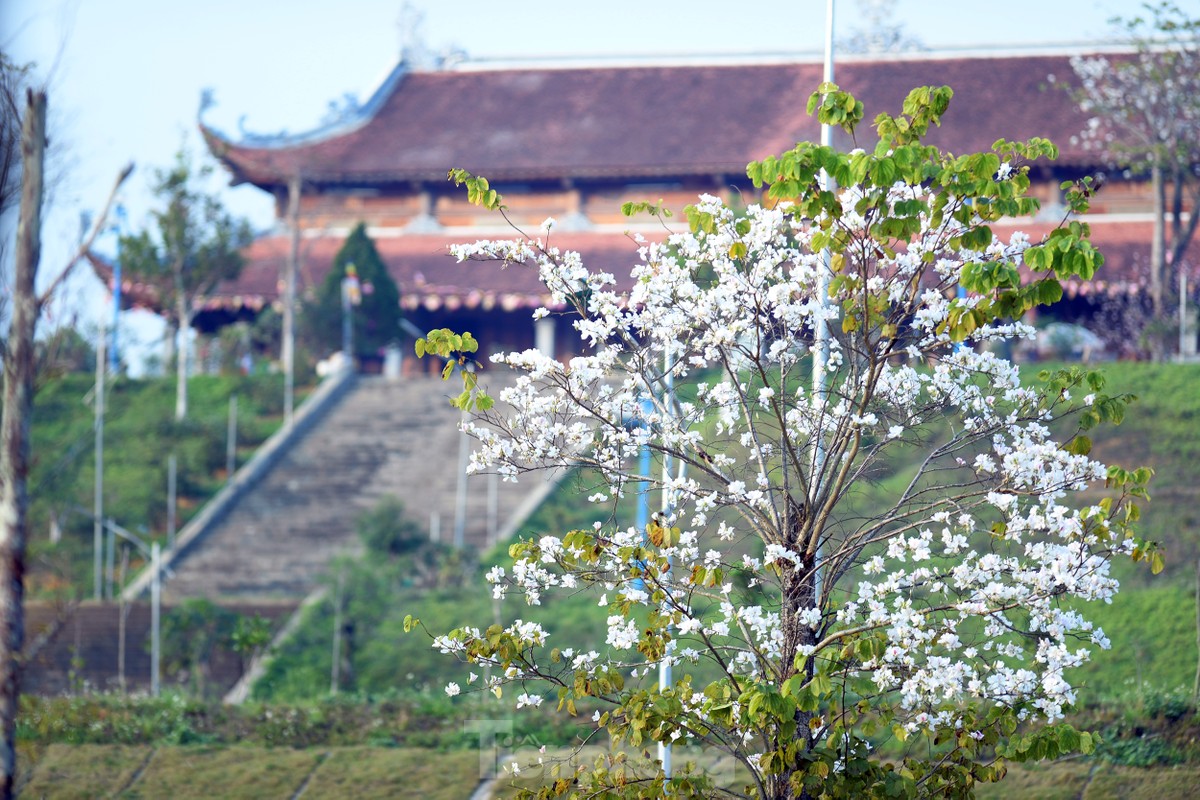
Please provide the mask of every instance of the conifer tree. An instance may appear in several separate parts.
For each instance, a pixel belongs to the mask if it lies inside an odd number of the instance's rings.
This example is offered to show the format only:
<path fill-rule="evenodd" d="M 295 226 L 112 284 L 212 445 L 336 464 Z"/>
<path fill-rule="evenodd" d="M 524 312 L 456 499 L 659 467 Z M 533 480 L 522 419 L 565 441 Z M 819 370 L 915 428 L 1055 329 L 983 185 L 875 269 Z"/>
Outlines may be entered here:
<path fill-rule="evenodd" d="M 354 228 L 335 257 L 333 267 L 322 282 L 314 299 L 305 305 L 302 319 L 303 333 L 319 352 L 332 352 L 342 348 L 342 282 L 350 265 L 354 266 L 360 283 L 361 303 L 352 309 L 353 329 L 353 347 L 356 355 L 373 355 L 397 338 L 400 317 L 399 289 L 388 273 L 386 266 L 366 231 L 365 225 L 361 223 Z"/>

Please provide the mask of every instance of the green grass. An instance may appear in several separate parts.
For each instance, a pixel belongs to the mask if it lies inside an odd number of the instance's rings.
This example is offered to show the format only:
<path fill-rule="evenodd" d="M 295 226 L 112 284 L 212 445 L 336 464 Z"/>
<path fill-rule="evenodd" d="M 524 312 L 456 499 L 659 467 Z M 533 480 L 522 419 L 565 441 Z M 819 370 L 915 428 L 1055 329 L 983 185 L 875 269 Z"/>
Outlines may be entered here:
<path fill-rule="evenodd" d="M 1129 588 L 1118 594 L 1111 605 L 1093 604 L 1085 608 L 1086 615 L 1105 631 L 1113 645 L 1107 652 L 1093 647 L 1093 660 L 1073 672 L 1084 698 L 1109 699 L 1124 693 L 1128 686 L 1146 684 L 1165 689 L 1192 685 L 1197 663 L 1195 601 L 1194 591 L 1177 583 L 1163 581 L 1159 586 Z"/>
<path fill-rule="evenodd" d="M 998 783 L 980 785 L 977 789 L 977 800 L 1008 800 L 1015 798 L 1045 800 L 1076 800 L 1081 797 L 1094 765 L 1090 760 L 1072 760 L 1042 764 L 1011 764 L 1004 779 Z"/>
<path fill-rule="evenodd" d="M 1200 486 L 1197 482 L 1200 462 L 1200 364 L 1183 365 L 1121 362 L 1104 366 L 1108 380 L 1107 392 L 1130 392 L 1138 396 L 1121 425 L 1103 427 L 1095 430 L 1093 455 L 1102 461 L 1132 467 L 1145 465 L 1156 469 L 1150 486 L 1151 502 L 1144 505 L 1141 526 L 1144 538 L 1162 543 L 1166 557 L 1165 578 L 1171 581 L 1194 581 L 1196 560 L 1200 557 Z M 1128 585 L 1158 585 L 1164 576 L 1151 577 L 1147 569 L 1120 569 Z"/>
<path fill-rule="evenodd" d="M 1200 491 L 1195 485 L 1193 464 L 1200 463 L 1200 390 L 1200 365 L 1162 365 L 1118 363 L 1106 365 L 1110 392 L 1137 391 L 1141 399 L 1133 405 L 1123 425 L 1094 430 L 1095 454 L 1103 460 L 1132 466 L 1147 463 L 1158 469 L 1141 525 L 1144 537 L 1162 542 L 1169 562 L 1165 575 L 1153 576 L 1141 565 L 1119 563 L 1114 567 L 1125 588 L 1112 605 L 1094 604 L 1084 611 L 1103 628 L 1113 643 L 1112 651 L 1093 651 L 1094 661 L 1075 673 L 1085 701 L 1119 696 L 1139 680 L 1164 690 L 1192 682 L 1197 656 L 1194 629 L 1193 555 L 1200 555 Z M 594 607 L 595 595 L 546 597 L 546 606 L 529 608 L 516 596 L 505 601 L 495 617 L 488 590 L 476 573 L 463 587 L 432 592 L 401 586 L 400 576 L 358 566 L 350 580 L 348 616 L 355 621 L 358 644 L 352 656 L 356 690 L 371 693 L 398 689 L 437 692 L 451 679 L 464 684 L 465 670 L 430 647 L 425 634 L 404 634 L 400 627 L 405 614 L 419 617 L 429 632 L 439 634 L 468 623 L 484 629 L 495 620 L 534 619 L 546 623 L 555 646 L 602 645 L 604 611 Z M 256 696 L 269 701 L 293 701 L 323 695 L 328 689 L 333 611 L 328 603 L 312 610 L 306 623 L 256 689 Z M 597 488 L 597 476 L 581 469 L 568 476 L 522 528 L 526 535 L 563 532 L 613 518 L 632 521 L 636 512 L 634 492 L 611 505 L 598 505 L 579 501 Z M 855 505 L 864 508 L 898 492 L 908 479 L 902 467 L 918 453 L 899 454 L 896 471 L 880 473 L 878 482 L 864 485 Z M 482 557 L 483 566 L 510 563 L 504 544 Z M 1031 380 L 1041 366 L 1029 366 L 1025 371 Z"/>
<path fill-rule="evenodd" d="M 315 772 L 305 792 L 306 796 L 320 798 L 350 797 L 359 798 L 389 798 L 410 797 L 431 800 L 465 800 L 481 779 L 479 753 L 473 750 L 438 753 L 413 749 L 360 748 L 335 749 Z"/>
<path fill-rule="evenodd" d="M 475 750 L 439 751 L 413 748 L 345 747 L 300 749 L 249 747 L 162 747 L 107 745 L 52 745 L 38 753 L 31 780 L 23 786 L 20 797 L 50 800 L 79 800 L 104 797 L 197 800 L 204 798 L 291 798 L 306 780 L 305 797 L 344 797 L 367 798 L 422 797 L 431 800 L 460 800 L 469 796 L 492 761 Z M 1200 783 L 1200 767 L 1189 765 L 1151 769 L 1113 765 L 1089 759 L 1070 759 L 1046 764 L 1011 764 L 1003 782 L 977 787 L 979 800 L 1018 798 L 1033 800 L 1160 800 L 1195 797 Z M 496 784 L 496 798 L 512 798 L 517 788 L 537 787 L 549 776 L 551 764 L 560 763 L 565 774 L 576 764 L 590 765 L 605 749 L 591 746 L 580 752 L 549 748 L 544 754 L 532 746 L 517 746 L 501 766 L 508 767 L 513 759 L 522 766 L 518 775 L 502 774 Z M 706 752 L 677 747 L 676 762 L 694 761 L 698 770 L 714 777 L 721 785 L 738 787 L 747 777 L 725 759 Z M 24 747 L 21 756 L 32 755 Z"/>
<path fill-rule="evenodd" d="M 1129 767 L 1101 766 L 1097 771 L 1081 796 L 1083 800 L 1158 800 L 1194 798 L 1200 795 L 1200 767 L 1189 766 L 1155 769 L 1144 769 Z"/>
<path fill-rule="evenodd" d="M 507 753 L 498 767 L 494 796 L 498 800 L 513 798 L 521 789 L 535 789 L 561 777 L 568 777 L 581 766 L 591 770 L 600 758 L 602 764 L 611 768 L 608 759 L 615 751 L 606 746 L 590 745 L 579 748 L 536 748 L 529 745 L 515 748 Z M 703 748 L 680 743 L 673 748 L 672 757 L 676 775 L 686 770 L 694 774 L 708 776 L 718 787 L 739 791 L 752 780 L 747 769 L 728 755 L 711 748 Z M 652 742 L 647 750 L 622 749 L 628 774 L 646 777 L 655 775 L 658 770 L 655 748 Z M 518 771 L 512 771 L 515 762 Z"/>
<path fill-rule="evenodd" d="M 342 720 L 326 706 L 288 710 L 265 705 L 251 712 L 256 721 L 230 722 L 216 738 L 232 741 L 237 729 L 261 742 L 313 746 L 375 741 L 464 748 L 447 754 L 373 747 L 287 752 L 310 754 L 278 769 L 294 779 L 326 752 L 331 753 L 312 774 L 309 796 L 337 796 L 353 781 L 356 796 L 396 796 L 419 786 L 419 796 L 466 797 L 471 789 L 448 788 L 451 775 L 473 786 L 479 772 L 475 738 L 460 731 L 463 718 L 490 714 L 511 716 L 510 706 L 484 707 L 478 697 L 446 698 L 441 689 L 451 679 L 465 684 L 466 670 L 432 648 L 425 633 L 402 633 L 404 615 L 418 616 L 435 635 L 465 624 L 485 627 L 494 620 L 491 597 L 477 577 L 461 587 L 427 591 L 403 585 L 402 576 L 386 569 L 354 567 L 347 583 L 348 616 L 356 621 L 352 690 L 361 695 L 396 693 L 423 697 L 419 706 L 384 703 Z M 1092 605 L 1087 612 L 1113 640 L 1112 651 L 1093 651 L 1093 662 L 1074 674 L 1085 704 L 1101 703 L 1103 712 L 1093 726 L 1118 745 L 1107 758 L 1137 757 L 1129 748 L 1154 749 L 1157 733 L 1139 732 L 1174 687 L 1190 687 L 1196 665 L 1194 565 L 1200 550 L 1200 509 L 1195 466 L 1200 460 L 1200 366 L 1109 364 L 1110 390 L 1134 390 L 1141 396 L 1122 426 L 1094 432 L 1096 457 L 1130 466 L 1146 463 L 1158 470 L 1141 526 L 1145 536 L 1165 543 L 1167 573 L 1153 577 L 1141 566 L 1120 567 L 1124 590 L 1111 605 Z M 1168 744 L 1186 755 L 1190 766 L 1143 769 L 1082 759 L 1045 765 L 1013 765 L 1004 783 L 981 788 L 979 797 L 1089 797 L 1193 797 L 1200 780 L 1193 753 L 1173 738 Z M 320 697 L 328 694 L 332 616 L 329 604 L 316 607 L 255 692 L 271 703 Z M 582 594 L 531 608 L 516 596 L 502 603 L 500 620 L 535 619 L 545 622 L 555 646 L 603 642 L 604 614 L 592 595 Z M 586 474 L 569 479 L 523 528 L 529 532 L 556 533 L 605 518 L 610 510 L 578 501 L 590 489 Z M 569 741 L 574 729 L 564 715 L 521 713 L 513 741 L 531 759 L 537 744 Z M 23 742 L 22 753 L 38 759 L 31 786 L 78 759 L 81 771 L 92 758 L 69 759 L 59 745 Z M 196 775 L 210 750 L 192 749 L 172 762 L 174 773 Z M 203 740 L 208 731 L 192 716 L 173 727 Z M 246 762 L 257 762 L 261 748 L 229 748 Z M 633 519 L 632 498 L 625 498 L 615 512 L 621 519 Z M 271 775 L 247 775 L 268 797 Z M 506 563 L 503 547 L 484 557 L 485 563 Z M 164 782 L 165 796 L 185 795 Z M 63 778 L 60 787 L 79 785 Z M 360 785 L 379 794 L 360 793 Z"/>
<path fill-rule="evenodd" d="M 283 800 L 292 797 L 320 759 L 320 751 L 278 748 L 208 747 L 166 747 L 155 750 L 144 772 L 134 784 L 116 797 L 132 800 L 166 798 L 173 800 L 207 800 L 213 796 L 230 800 L 256 800 L 260 798 L 279 798 Z"/>
<path fill-rule="evenodd" d="M 151 751 L 150 746 L 96 745 L 68 745 L 56 744 L 50 746 L 37 758 L 29 781 L 21 792 L 23 797 L 51 800 L 82 800 L 86 798 L 104 798 L 113 796 L 130 782 Z"/>
<path fill-rule="evenodd" d="M 354 797 L 366 800 L 407 797 L 435 800 L 465 800 L 480 781 L 478 752 L 472 751 L 443 752 L 415 749 L 368 747 L 317 749 L 242 747 L 134 747 L 115 745 L 51 745 L 33 765 L 32 779 L 22 788 L 20 797 L 41 800 L 89 800 L 93 798 L 204 800 L 217 797 L 230 800 L 252 800 L 293 797 L 307 779 L 304 796 L 319 798 Z"/>
<path fill-rule="evenodd" d="M 238 465 L 244 464 L 282 421 L 283 376 L 195 376 L 189 382 L 189 416 L 181 422 L 174 421 L 175 387 L 173 379 L 132 380 L 122 377 L 108 383 L 104 432 L 104 514 L 133 532 L 160 538 L 166 533 L 168 457 L 172 452 L 177 456 L 178 527 L 182 527 L 224 483 L 229 397 L 238 395 Z M 93 376 L 75 373 L 60 377 L 39 388 L 34 404 L 32 447 L 29 573 L 27 590 L 32 598 L 88 596 L 92 592 L 92 526 L 95 474 L 93 409 L 83 401 L 93 389 Z M 63 533 L 62 542 L 51 545 L 47 532 L 55 515 Z"/>
<path fill-rule="evenodd" d="M 467 669 L 432 647 L 432 636 L 444 634 L 456 627 L 471 625 L 484 629 L 497 620 L 490 594 L 480 580 L 464 587 L 429 591 L 381 584 L 377 576 L 362 568 L 348 573 L 345 594 L 349 601 L 344 617 L 354 620 L 356 645 L 352 654 L 353 684 L 348 690 L 369 694 L 403 691 L 441 692 L 448 681 L 458 681 L 468 692 Z M 303 700 L 327 694 L 330 682 L 333 605 L 328 601 L 310 609 L 301 628 L 281 649 L 253 690 L 257 699 L 274 702 Z M 513 595 L 500 603 L 499 618 L 507 624 L 518 618 L 542 623 L 555 642 L 604 642 L 606 611 L 597 606 L 596 594 L 586 592 L 568 597 L 556 597 L 542 606 L 528 606 L 523 598 Z M 402 627 L 406 614 L 419 618 L 425 628 L 405 634 Z"/>

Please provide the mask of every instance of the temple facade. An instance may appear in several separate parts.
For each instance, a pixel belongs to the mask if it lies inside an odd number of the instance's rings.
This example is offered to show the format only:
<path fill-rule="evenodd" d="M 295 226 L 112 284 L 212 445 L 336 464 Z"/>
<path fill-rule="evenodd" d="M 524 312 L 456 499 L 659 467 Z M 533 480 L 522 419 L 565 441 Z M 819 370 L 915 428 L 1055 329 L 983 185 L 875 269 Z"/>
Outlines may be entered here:
<path fill-rule="evenodd" d="M 237 184 L 250 183 L 275 197 L 278 226 L 249 246 L 244 274 L 209 296 L 196 324 L 210 330 L 279 302 L 289 251 L 289 186 L 300 186 L 298 294 L 302 297 L 324 279 L 342 239 L 357 222 L 364 221 L 401 293 L 406 320 L 422 330 L 445 326 L 474 332 L 487 352 L 535 346 L 565 358 L 579 345 L 567 320 L 553 316 L 535 323 L 530 312 L 549 302 L 532 269 L 457 262 L 447 252 L 451 243 L 518 235 L 514 226 L 536 237 L 545 218 L 554 217 L 550 245 L 580 251 L 588 264 L 627 280 L 637 247 L 630 235 L 663 236 L 666 229 L 656 221 L 624 219 L 619 210 L 623 201 L 660 200 L 677 211 L 704 192 L 747 204 L 758 198 L 744 171 L 748 162 L 784 152 L 800 140 L 818 140 L 820 127 L 804 106 L 823 76 L 819 62 L 774 62 L 483 69 L 464 63 L 446 71 L 414 71 L 402 61 L 353 118 L 303 136 L 236 141 L 201 123 L 206 144 Z M 998 226 L 1042 236 L 1063 220 L 1059 183 L 1105 170 L 1096 155 L 1078 142 L 1088 120 L 1058 82 L 1073 75 L 1068 55 L 941 56 L 926 54 L 846 61 L 838 65 L 838 83 L 863 101 L 869 119 L 880 112 L 898 113 L 905 94 L 915 86 L 948 84 L 956 91 L 950 110 L 928 141 L 958 154 L 988 149 L 996 139 L 1050 138 L 1061 148 L 1059 160 L 1033 164 L 1031 175 L 1043 209 L 1037 220 Z M 1106 267 L 1092 286 L 1068 286 L 1069 298 L 1081 292 L 1137 292 L 1142 289 L 1152 233 L 1152 199 L 1147 181 L 1117 174 L 1108 177 L 1089 214 L 1094 241 L 1106 256 Z M 446 176 L 453 167 L 487 177 L 506 200 L 506 218 L 471 205 Z M 865 124 L 856 143 L 838 131 L 839 147 L 872 146 L 874 134 Z"/>

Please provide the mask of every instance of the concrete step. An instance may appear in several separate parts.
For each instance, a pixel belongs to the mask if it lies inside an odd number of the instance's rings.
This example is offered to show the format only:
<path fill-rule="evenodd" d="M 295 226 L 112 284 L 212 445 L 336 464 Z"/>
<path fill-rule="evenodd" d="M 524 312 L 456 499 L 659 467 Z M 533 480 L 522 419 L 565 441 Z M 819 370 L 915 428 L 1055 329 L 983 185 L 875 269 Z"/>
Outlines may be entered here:
<path fill-rule="evenodd" d="M 440 519 L 441 541 L 453 540 L 460 437 L 457 426 L 461 414 L 446 399 L 454 385 L 430 377 L 394 381 L 364 377 L 299 441 L 251 491 L 243 495 L 221 523 L 174 562 L 174 576 L 164 584 L 168 598 L 195 596 L 252 598 L 275 597 L 299 599 L 315 588 L 334 556 L 357 551 L 360 547 L 354 528 L 356 519 L 389 494 L 401 499 L 410 518 L 428 530 L 435 515 Z M 464 538 L 466 547 L 479 551 L 488 546 L 488 476 L 468 478 Z M 501 528 L 541 483 L 530 479 L 517 484 L 497 482 L 496 520 Z M 494 394 L 505 381 L 494 374 L 489 383 Z"/>

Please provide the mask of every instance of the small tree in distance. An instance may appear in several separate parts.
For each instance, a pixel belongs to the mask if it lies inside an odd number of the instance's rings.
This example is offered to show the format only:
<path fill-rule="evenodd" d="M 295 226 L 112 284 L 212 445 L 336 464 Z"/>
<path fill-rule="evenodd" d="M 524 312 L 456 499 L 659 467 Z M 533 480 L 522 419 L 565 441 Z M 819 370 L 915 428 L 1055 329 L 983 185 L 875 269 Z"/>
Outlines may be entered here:
<path fill-rule="evenodd" d="M 1200 220 L 1200 214 L 1188 212 L 1200 205 L 1200 17 L 1192 18 L 1173 2 L 1144 3 L 1149 15 L 1122 20 L 1129 40 L 1138 50 L 1132 57 L 1076 56 L 1071 63 L 1079 85 L 1071 89 L 1082 110 L 1092 116 L 1080 137 L 1084 145 L 1100 153 L 1114 166 L 1137 175 L 1150 174 L 1155 225 L 1147 276 L 1154 323 L 1148 337 L 1154 355 L 1161 360 L 1166 351 L 1163 333 L 1170 329 L 1178 276 Z"/>
<path fill-rule="evenodd" d="M 748 786 L 722 786 L 691 769 L 638 773 L 617 755 L 573 774 L 553 773 L 537 797 L 750 796 L 764 798 L 967 796 L 977 783 L 1001 779 L 1005 763 L 1091 750 L 1095 740 L 1060 721 L 1076 699 L 1069 672 L 1108 640 L 1086 618 L 1087 603 L 1109 601 L 1118 588 L 1108 568 L 1115 556 L 1161 562 L 1131 529 L 1150 471 L 1106 467 L 1091 458 L 1087 429 L 1122 420 L 1129 397 L 1106 395 L 1102 374 L 1067 368 L 1031 377 L 987 350 L 988 344 L 1033 334 L 1022 313 L 1059 300 L 1065 279 L 1090 279 L 1102 262 L 1085 224 L 1070 218 L 1038 243 L 1019 233 L 1002 242 L 990 224 L 1036 212 L 1027 163 L 1058 154 L 1048 141 L 996 142 L 991 152 L 951 156 L 921 141 L 949 108 L 951 89 L 925 87 L 910 92 L 900 116 L 877 116 L 878 144 L 846 153 L 808 143 L 747 167 L 768 201 L 739 215 L 711 195 L 686 209 L 688 230 L 640 248 L 631 291 L 616 292 L 614 275 L 588 271 L 578 255 L 532 239 L 458 246 L 458 257 L 533 264 L 556 303 L 572 307 L 589 353 L 563 365 L 532 350 L 493 358 L 524 375 L 498 399 L 458 398 L 477 413 L 469 429 L 480 441 L 470 467 L 514 479 L 527 470 L 585 465 L 602 478 L 590 500 L 604 510 L 645 481 L 667 496 L 667 510 L 642 529 L 611 517 L 589 529 L 550 533 L 511 546 L 512 566 L 488 572 L 496 597 L 518 592 L 534 605 L 594 585 L 609 616 L 606 642 L 554 642 L 533 622 L 460 628 L 435 639 L 436 648 L 492 670 L 481 686 L 522 706 L 601 704 L 592 724 L 626 746 L 697 743 L 734 757 L 750 777 Z M 809 111 L 853 134 L 864 112 L 855 98 L 826 83 L 810 99 Z M 456 171 L 472 200 L 503 212 L 502 201 L 483 179 Z M 452 358 L 457 340 L 441 331 L 417 347 Z M 1086 210 L 1090 182 L 1065 187 L 1073 214 Z M 650 677 L 663 662 L 674 667 L 672 683 L 662 689 Z M 654 479 L 637 468 L 642 447 L 655 455 Z M 671 382 L 692 381 L 694 401 L 676 398 Z M 627 213 L 661 208 L 629 203 Z"/>
<path fill-rule="evenodd" d="M 222 281 L 237 277 L 244 265 L 240 250 L 251 242 L 252 235 L 248 223 L 229 214 L 217 198 L 203 191 L 202 183 L 212 172 L 211 164 L 196 166 L 187 152 L 181 150 L 170 168 L 155 171 L 152 189 L 161 207 L 152 213 L 153 225 L 134 235 L 120 238 L 122 266 L 129 274 L 155 287 L 160 297 L 160 312 L 168 324 L 167 342 L 174 342 L 175 334 L 182 331 L 176 359 L 177 383 L 176 420 L 183 420 L 187 414 L 188 335 L 199 301 Z"/>

